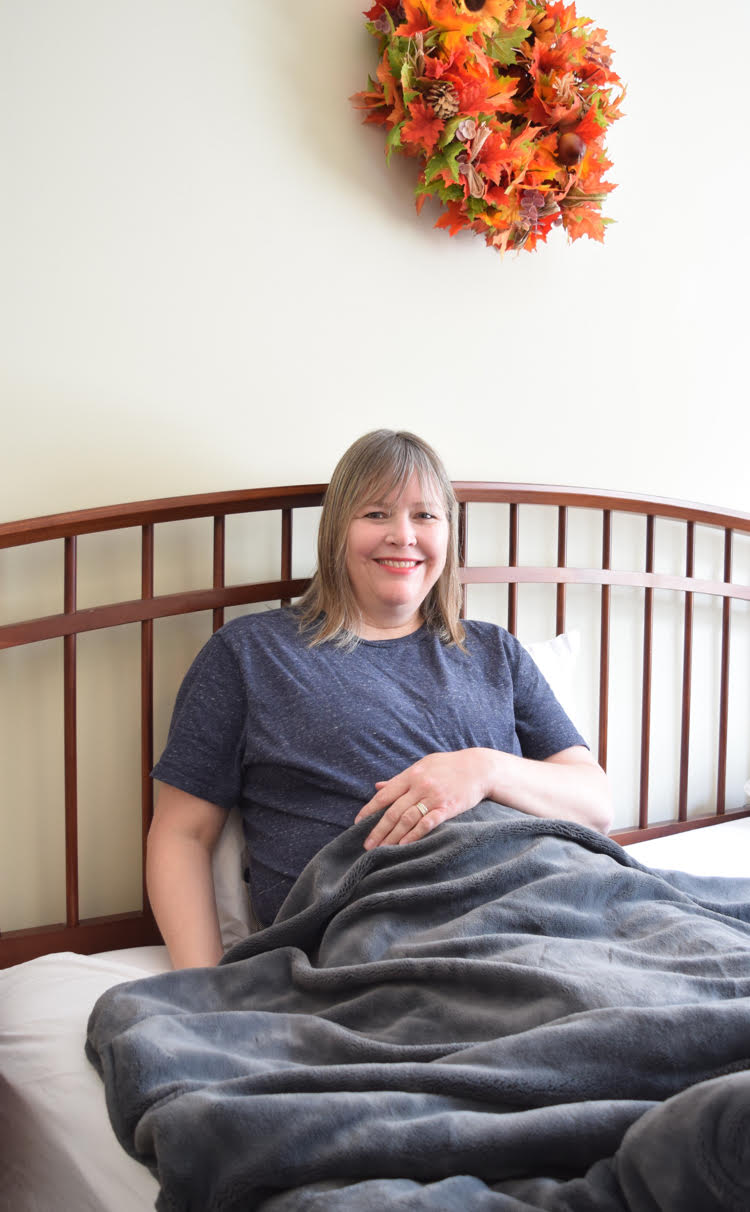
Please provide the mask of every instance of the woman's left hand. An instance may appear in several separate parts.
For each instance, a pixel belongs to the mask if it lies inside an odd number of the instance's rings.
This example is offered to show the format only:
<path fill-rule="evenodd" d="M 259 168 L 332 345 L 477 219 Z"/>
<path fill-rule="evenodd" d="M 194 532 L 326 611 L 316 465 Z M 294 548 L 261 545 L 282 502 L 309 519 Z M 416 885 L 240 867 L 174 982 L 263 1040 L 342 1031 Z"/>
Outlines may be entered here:
<path fill-rule="evenodd" d="M 383 813 L 364 843 L 366 850 L 382 845 L 405 844 L 422 838 L 437 825 L 472 808 L 487 796 L 490 784 L 493 751 L 479 748 L 429 754 L 389 780 L 376 783 L 377 793 L 357 814 L 355 823 L 377 813 Z"/>

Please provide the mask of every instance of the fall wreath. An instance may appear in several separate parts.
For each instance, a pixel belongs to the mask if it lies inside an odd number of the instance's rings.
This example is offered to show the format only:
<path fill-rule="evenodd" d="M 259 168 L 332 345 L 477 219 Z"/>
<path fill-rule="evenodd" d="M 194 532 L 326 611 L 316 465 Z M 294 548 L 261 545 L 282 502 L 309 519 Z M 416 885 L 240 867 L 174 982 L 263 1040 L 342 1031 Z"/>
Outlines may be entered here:
<path fill-rule="evenodd" d="M 380 56 L 375 78 L 351 101 L 365 112 L 364 122 L 385 126 L 387 159 L 395 150 L 418 159 L 420 170 L 416 193 L 418 212 L 428 196 L 444 205 L 436 224 L 453 235 L 465 228 L 484 235 L 488 244 L 500 250 L 534 248 L 560 223 L 572 240 L 585 235 L 601 242 L 610 219 L 602 218 L 601 205 L 615 185 L 602 179 L 611 166 L 603 146 L 608 126 L 621 115 L 620 106 L 625 90 L 613 68 L 606 32 L 576 13 L 575 4 L 533 2 L 529 0 L 377 0 L 365 14 L 368 30 L 378 39 Z"/>

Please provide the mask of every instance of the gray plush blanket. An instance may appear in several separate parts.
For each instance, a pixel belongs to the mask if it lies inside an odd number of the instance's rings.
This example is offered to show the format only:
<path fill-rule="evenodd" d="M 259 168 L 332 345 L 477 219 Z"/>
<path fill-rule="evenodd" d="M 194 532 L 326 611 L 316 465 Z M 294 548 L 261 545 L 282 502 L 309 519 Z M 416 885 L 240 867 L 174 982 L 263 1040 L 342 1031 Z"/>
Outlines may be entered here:
<path fill-rule="evenodd" d="M 101 997 L 91 1014 L 87 1051 L 105 1083 L 110 1118 L 122 1146 L 154 1170 L 161 1185 L 158 1209 L 360 1212 L 388 1209 L 611 1212 L 728 1212 L 750 1208 L 750 881 L 703 879 L 645 869 L 609 839 L 570 823 L 538 820 L 486 802 L 409 846 L 361 850 L 371 823 L 354 826 L 324 849 L 300 876 L 274 925 L 235 947 L 218 968 L 175 972 L 118 986 Z"/>

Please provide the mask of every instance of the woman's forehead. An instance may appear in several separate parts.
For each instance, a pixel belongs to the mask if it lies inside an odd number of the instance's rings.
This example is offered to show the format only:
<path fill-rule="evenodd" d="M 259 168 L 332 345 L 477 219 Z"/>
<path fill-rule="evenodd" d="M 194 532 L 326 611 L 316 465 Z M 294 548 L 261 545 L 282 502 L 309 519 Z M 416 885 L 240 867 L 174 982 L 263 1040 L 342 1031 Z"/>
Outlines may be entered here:
<path fill-rule="evenodd" d="M 397 504 L 405 494 L 414 490 L 419 496 L 420 503 L 445 505 L 444 493 L 433 475 L 420 473 L 418 469 L 399 477 L 395 474 L 386 472 L 366 486 L 360 498 L 360 503 L 387 504 Z"/>

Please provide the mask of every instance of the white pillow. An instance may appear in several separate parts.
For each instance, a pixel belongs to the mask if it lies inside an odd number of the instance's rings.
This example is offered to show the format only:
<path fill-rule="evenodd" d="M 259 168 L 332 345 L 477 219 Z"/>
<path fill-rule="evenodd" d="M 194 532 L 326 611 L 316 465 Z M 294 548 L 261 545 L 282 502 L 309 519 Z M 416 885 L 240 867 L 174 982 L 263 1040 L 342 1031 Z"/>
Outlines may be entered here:
<path fill-rule="evenodd" d="M 222 944 L 225 950 L 255 931 L 258 927 L 251 909 L 248 888 L 243 878 L 245 842 L 239 809 L 235 807 L 230 811 L 212 856 L 213 879 Z"/>
<path fill-rule="evenodd" d="M 585 735 L 578 721 L 579 711 L 577 692 L 576 667 L 581 645 L 581 637 L 578 629 L 557 635 L 554 639 L 524 644 L 525 649 L 532 657 L 552 689 L 555 696 L 581 734 Z"/>

